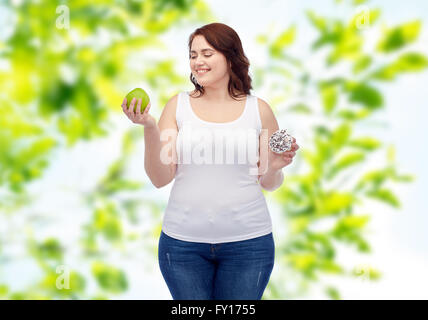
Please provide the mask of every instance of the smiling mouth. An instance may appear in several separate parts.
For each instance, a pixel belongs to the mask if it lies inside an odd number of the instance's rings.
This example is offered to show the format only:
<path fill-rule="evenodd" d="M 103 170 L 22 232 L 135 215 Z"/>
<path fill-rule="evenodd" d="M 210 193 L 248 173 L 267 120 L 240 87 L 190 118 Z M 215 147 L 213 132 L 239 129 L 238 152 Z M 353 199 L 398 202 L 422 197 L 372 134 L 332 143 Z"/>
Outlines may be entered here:
<path fill-rule="evenodd" d="M 210 71 L 211 70 L 199 70 L 201 71 L 196 71 L 198 75 L 201 75 L 206 73 Z"/>

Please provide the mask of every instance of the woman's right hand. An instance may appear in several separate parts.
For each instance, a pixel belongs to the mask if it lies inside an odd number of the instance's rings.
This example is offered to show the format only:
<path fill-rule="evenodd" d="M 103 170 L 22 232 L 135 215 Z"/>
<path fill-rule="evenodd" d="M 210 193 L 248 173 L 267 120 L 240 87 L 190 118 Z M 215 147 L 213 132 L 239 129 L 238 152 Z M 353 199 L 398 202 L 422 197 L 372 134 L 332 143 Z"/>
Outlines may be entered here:
<path fill-rule="evenodd" d="M 142 99 L 138 99 L 138 102 L 135 113 L 133 112 L 135 103 L 137 98 L 133 98 L 130 104 L 129 109 L 127 107 L 127 100 L 125 97 L 122 104 L 122 108 L 124 112 L 130 120 L 134 123 L 143 125 L 145 128 L 149 128 L 153 127 L 157 125 L 156 119 L 148 113 L 149 110 L 151 106 L 151 105 L 150 101 L 142 114 L 141 109 Z"/>

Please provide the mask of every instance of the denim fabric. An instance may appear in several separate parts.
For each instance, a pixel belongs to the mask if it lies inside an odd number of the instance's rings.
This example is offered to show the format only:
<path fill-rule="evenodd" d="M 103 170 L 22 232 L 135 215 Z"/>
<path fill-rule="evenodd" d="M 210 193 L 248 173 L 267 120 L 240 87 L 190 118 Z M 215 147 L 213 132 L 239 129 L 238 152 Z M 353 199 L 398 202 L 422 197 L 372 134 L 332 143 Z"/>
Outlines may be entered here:
<path fill-rule="evenodd" d="M 183 241 L 170 237 L 162 231 L 159 239 L 158 258 L 160 269 L 164 279 L 174 300 L 260 300 L 267 285 L 274 265 L 275 247 L 272 233 L 262 236 L 246 240 L 213 244 Z"/>

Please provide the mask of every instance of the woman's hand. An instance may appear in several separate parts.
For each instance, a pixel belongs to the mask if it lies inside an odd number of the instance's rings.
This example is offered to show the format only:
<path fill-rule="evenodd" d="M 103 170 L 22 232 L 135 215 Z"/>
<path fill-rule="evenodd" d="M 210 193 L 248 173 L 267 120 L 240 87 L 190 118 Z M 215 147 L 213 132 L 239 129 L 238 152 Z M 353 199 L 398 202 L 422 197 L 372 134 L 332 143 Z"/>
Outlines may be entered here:
<path fill-rule="evenodd" d="M 280 154 L 275 153 L 271 150 L 269 148 L 268 163 L 268 170 L 273 170 L 273 171 L 281 169 L 286 166 L 290 164 L 292 160 L 296 153 L 296 150 L 300 148 L 299 147 L 296 143 L 295 144 L 296 140 L 293 136 L 293 141 L 290 150 Z"/>
<path fill-rule="evenodd" d="M 135 103 L 137 98 L 133 98 L 130 104 L 129 109 L 127 107 L 127 100 L 125 97 L 122 104 L 122 108 L 124 112 L 130 120 L 134 123 L 143 125 L 145 128 L 149 128 L 154 127 L 157 125 L 156 119 L 148 113 L 149 110 L 151 106 L 151 105 L 150 101 L 142 114 L 141 109 L 142 99 L 138 99 L 138 102 L 135 113 L 133 112 Z"/>

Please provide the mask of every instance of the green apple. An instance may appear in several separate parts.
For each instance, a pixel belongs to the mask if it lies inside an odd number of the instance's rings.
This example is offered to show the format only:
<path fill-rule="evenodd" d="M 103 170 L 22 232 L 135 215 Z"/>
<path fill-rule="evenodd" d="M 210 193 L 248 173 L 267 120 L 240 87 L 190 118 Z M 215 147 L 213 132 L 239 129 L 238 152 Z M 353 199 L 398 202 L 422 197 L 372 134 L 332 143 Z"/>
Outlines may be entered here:
<path fill-rule="evenodd" d="M 140 109 L 141 114 L 144 111 L 148 104 L 150 99 L 146 92 L 143 89 L 139 88 L 135 88 L 126 95 L 127 102 L 127 106 L 128 110 L 131 102 L 133 98 L 136 98 L 133 111 L 136 112 L 139 98 L 140 99 L 142 99 L 141 110 Z"/>

